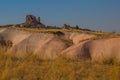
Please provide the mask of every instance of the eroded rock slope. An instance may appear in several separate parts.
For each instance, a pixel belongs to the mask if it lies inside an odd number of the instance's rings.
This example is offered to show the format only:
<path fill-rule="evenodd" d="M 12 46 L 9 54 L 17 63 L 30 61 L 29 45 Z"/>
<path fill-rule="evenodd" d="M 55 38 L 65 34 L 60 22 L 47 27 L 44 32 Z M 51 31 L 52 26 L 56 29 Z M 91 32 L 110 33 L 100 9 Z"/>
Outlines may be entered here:
<path fill-rule="evenodd" d="M 61 37 L 51 33 L 42 33 L 30 32 L 13 29 L 5 28 L 7 29 L 3 28 L 5 29 L 0 29 L 0 38 L 3 37 L 5 41 L 8 40 L 12 41 L 13 45 L 12 46 L 8 51 L 13 55 L 20 57 L 21 57 L 27 54 L 33 54 L 38 56 L 42 59 L 53 59 L 61 55 L 65 55 L 68 58 L 75 59 L 79 59 L 83 58 L 92 60 L 93 61 L 101 61 L 109 59 L 113 59 L 114 58 L 120 61 L 120 48 L 119 50 L 120 44 L 120 38 L 102 39 L 96 40 L 92 40 L 90 39 L 96 37 L 96 35 L 87 34 L 83 33 L 73 32 L 63 32 L 65 35 Z M 70 42 L 71 40 L 73 42 Z M 68 41 L 69 39 L 70 41 Z"/>

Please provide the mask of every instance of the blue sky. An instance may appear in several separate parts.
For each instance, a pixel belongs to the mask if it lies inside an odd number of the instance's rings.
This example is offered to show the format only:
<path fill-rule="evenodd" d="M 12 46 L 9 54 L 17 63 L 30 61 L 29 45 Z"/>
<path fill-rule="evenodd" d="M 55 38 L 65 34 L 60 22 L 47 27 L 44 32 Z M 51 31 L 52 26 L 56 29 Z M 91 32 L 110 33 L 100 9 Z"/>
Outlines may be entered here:
<path fill-rule="evenodd" d="M 61 26 L 65 23 L 70 25 L 73 26 L 78 25 L 83 28 L 87 28 L 100 31 L 115 31 L 120 32 L 120 0 L 0 0 L 0 25 L 10 24 L 14 24 L 21 23 L 25 21 L 25 16 L 28 14 L 32 14 L 36 16 L 40 16 L 41 18 L 41 22 L 42 22 L 47 25 L 52 25 Z"/>

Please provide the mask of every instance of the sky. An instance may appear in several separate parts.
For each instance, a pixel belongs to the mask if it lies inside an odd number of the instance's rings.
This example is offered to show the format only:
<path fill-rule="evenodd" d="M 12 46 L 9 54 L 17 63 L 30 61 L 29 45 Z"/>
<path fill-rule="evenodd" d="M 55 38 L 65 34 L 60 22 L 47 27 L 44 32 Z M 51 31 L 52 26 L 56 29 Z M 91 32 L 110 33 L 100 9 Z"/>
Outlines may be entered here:
<path fill-rule="evenodd" d="M 37 17 L 40 16 L 41 20 L 42 23 L 46 25 L 57 26 L 61 26 L 64 24 L 68 24 L 72 26 L 79 25 L 79 27 L 84 28 L 100 31 L 106 31 L 111 32 L 113 31 L 120 32 L 120 0 L 0 0 L 0 25 L 12 24 L 16 24 L 23 23 L 25 20 L 25 16 L 29 14 L 31 14 L 37 16 Z"/>

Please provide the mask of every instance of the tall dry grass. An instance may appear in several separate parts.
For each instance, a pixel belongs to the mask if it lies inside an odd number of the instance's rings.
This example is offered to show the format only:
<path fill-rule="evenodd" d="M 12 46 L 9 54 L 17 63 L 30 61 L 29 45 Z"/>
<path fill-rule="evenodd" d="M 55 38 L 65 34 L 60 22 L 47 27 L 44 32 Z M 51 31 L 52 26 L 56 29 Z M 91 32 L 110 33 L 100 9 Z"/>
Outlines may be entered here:
<path fill-rule="evenodd" d="M 109 63 L 111 62 L 107 63 L 108 62 L 100 63 L 94 62 L 94 63 L 88 60 L 71 60 L 63 58 L 58 58 L 54 60 L 44 60 L 44 61 L 40 59 L 40 58 L 36 56 L 31 54 L 27 54 L 25 57 L 21 58 L 16 57 L 6 53 L 6 49 L 4 48 L 0 48 L 0 80 L 120 80 L 120 67 L 119 63 L 114 62 L 116 61 Z"/>

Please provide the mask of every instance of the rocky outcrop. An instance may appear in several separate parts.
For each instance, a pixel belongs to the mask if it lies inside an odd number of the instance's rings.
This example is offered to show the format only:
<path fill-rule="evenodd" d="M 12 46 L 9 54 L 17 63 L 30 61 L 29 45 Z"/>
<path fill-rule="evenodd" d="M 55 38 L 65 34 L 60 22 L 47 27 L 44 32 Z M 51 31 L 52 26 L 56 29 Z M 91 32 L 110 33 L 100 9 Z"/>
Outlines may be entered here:
<path fill-rule="evenodd" d="M 36 17 L 32 15 L 28 15 L 27 14 L 25 23 L 21 24 L 21 27 L 29 27 L 36 28 L 34 27 L 42 28 L 46 26 L 40 22 L 40 17 Z"/>
<path fill-rule="evenodd" d="M 39 16 L 39 21 L 38 18 L 34 17 L 36 16 L 31 15 L 27 15 L 26 18 L 26 24 L 40 24 L 40 18 Z"/>
<path fill-rule="evenodd" d="M 79 33 L 72 32 L 68 33 L 64 32 L 56 32 L 55 34 L 53 33 L 36 33 L 24 31 L 22 31 L 14 29 L 9 29 L 9 28 L 7 29 L 1 29 L 0 32 L 0 44 L 1 46 L 8 45 L 8 47 L 10 47 L 8 51 L 9 52 L 16 56 L 23 56 L 27 53 L 31 53 L 38 56 L 42 59 L 53 59 L 59 56 L 64 56 L 71 59 L 89 59 L 92 61 L 102 61 L 114 59 L 118 60 L 120 63 L 120 48 L 119 50 L 120 44 L 120 38 L 103 39 L 95 40 L 91 40 L 89 39 L 95 37 L 94 35 Z M 73 44 L 71 46 L 71 42 L 68 40 L 72 40 Z"/>
<path fill-rule="evenodd" d="M 8 29 L 4 29 L 0 30 L 1 31 L 3 32 L 0 32 L 0 38 L 3 37 L 4 39 L 4 40 L 8 41 L 9 40 L 13 42 L 13 46 L 17 45 L 19 43 L 23 40 L 31 35 L 31 33 L 23 31 L 16 30 Z"/>
<path fill-rule="evenodd" d="M 64 24 L 62 28 L 65 29 L 70 29 L 70 25 Z"/>
<path fill-rule="evenodd" d="M 120 38 L 111 38 L 113 39 L 108 39 L 92 40 L 83 42 L 72 46 L 63 51 L 62 54 L 66 56 L 65 57 L 72 59 L 89 59 L 94 62 L 96 61 L 99 62 L 107 61 L 112 60 L 116 60 L 120 62 L 120 48 L 119 50 L 120 44 Z"/>
<path fill-rule="evenodd" d="M 60 37 L 56 37 L 56 35 L 52 33 L 35 33 L 24 31 L 17 30 L 13 29 L 5 29 L 7 30 L 2 31 L 4 30 L 0 30 L 3 32 L 0 32 L 0 37 L 2 37 L 3 35 L 4 39 L 4 41 L 8 41 L 9 40 L 13 42 L 12 48 L 11 46 L 8 50 L 8 52 L 12 53 L 13 56 L 16 56 L 21 57 L 25 55 L 30 53 L 34 54 L 38 56 L 42 59 L 53 59 L 57 57 L 61 52 L 62 51 L 70 46 L 68 42 L 59 38 Z M 57 33 L 55 34 L 61 35 L 61 33 Z M 3 43 L 2 40 L 3 42 L 3 38 L 1 41 L 1 43 Z"/>

